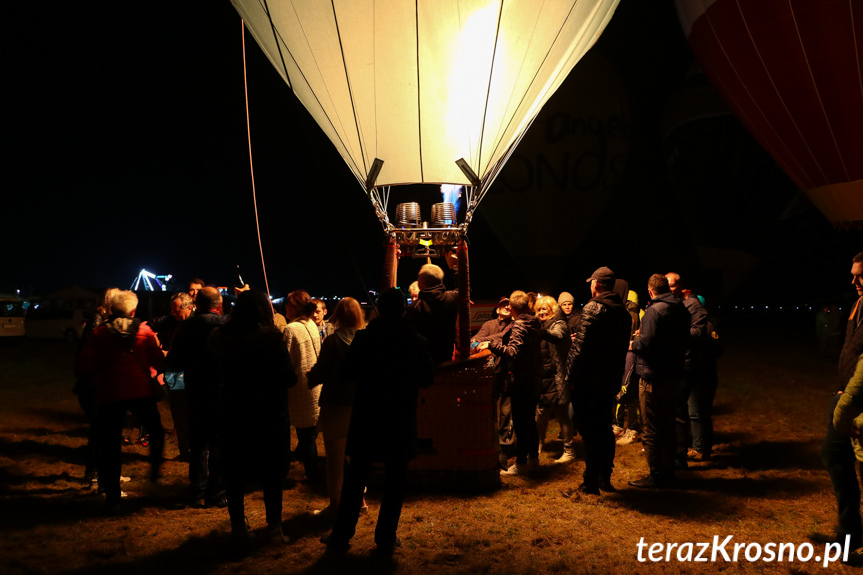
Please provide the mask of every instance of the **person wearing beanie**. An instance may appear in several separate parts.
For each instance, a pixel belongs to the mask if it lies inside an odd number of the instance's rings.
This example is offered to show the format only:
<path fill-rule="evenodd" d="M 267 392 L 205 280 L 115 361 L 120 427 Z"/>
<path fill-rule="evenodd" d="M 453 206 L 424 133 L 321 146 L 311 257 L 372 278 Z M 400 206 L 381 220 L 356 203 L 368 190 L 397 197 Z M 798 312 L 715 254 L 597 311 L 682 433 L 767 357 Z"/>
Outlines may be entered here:
<path fill-rule="evenodd" d="M 574 299 L 571 293 L 564 291 L 558 296 L 558 305 L 565 317 L 571 333 L 575 333 L 578 327 L 582 311 L 580 307 L 576 307 L 574 303 Z"/>

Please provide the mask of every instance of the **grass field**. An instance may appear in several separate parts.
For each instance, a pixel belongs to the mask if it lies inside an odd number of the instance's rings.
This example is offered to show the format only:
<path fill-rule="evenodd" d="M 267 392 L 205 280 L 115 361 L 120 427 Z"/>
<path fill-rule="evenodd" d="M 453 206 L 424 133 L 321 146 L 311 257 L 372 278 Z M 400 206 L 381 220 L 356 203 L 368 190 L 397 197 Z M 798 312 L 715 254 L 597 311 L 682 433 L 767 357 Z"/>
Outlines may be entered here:
<path fill-rule="evenodd" d="M 327 554 L 317 539 L 328 530 L 310 514 L 327 503 L 324 486 L 303 484 L 301 468 L 295 463 L 285 484 L 284 528 L 294 541 L 286 545 L 262 544 L 240 555 L 230 545 L 228 517 L 225 509 L 194 509 L 183 506 L 187 466 L 176 461 L 166 461 L 164 482 L 155 493 L 144 488 L 146 448 L 124 446 L 124 475 L 131 476 L 123 515 L 107 514 L 103 502 L 82 483 L 86 422 L 71 391 L 74 345 L 50 341 L 26 341 L 17 346 L 0 348 L 0 572 L 10 575 L 38 573 L 118 574 L 181 573 L 185 575 L 251 573 L 696 573 L 725 571 L 750 573 L 813 573 L 825 571 L 816 561 L 747 562 L 741 549 L 738 562 L 719 562 L 638 561 L 638 543 L 698 543 L 733 537 L 726 547 L 732 553 L 734 543 L 805 543 L 809 530 L 831 530 L 836 510 L 828 478 L 820 461 L 819 450 L 836 367 L 818 358 L 815 341 L 793 331 L 756 331 L 737 328 L 724 333 L 725 354 L 720 363 L 720 387 L 716 402 L 717 449 L 712 461 L 696 463 L 679 474 L 679 489 L 642 492 L 626 485 L 647 471 L 640 443 L 618 447 L 613 481 L 619 493 L 565 498 L 560 493 L 579 484 L 583 461 L 560 467 L 552 462 L 561 451 L 554 422 L 550 427 L 540 474 L 535 478 L 503 478 L 499 490 L 480 492 L 410 489 L 398 531 L 403 544 L 390 559 L 375 556 L 372 536 L 380 493 L 374 484 L 369 489 L 370 516 L 361 520 L 351 550 L 345 555 Z M 252 529 L 265 526 L 260 491 L 246 496 Z M 168 434 L 167 458 L 177 455 L 169 412 L 161 405 Z M 852 571 L 836 562 L 828 566 L 831 572 Z M 824 550 L 816 545 L 814 555 L 821 556 Z"/>

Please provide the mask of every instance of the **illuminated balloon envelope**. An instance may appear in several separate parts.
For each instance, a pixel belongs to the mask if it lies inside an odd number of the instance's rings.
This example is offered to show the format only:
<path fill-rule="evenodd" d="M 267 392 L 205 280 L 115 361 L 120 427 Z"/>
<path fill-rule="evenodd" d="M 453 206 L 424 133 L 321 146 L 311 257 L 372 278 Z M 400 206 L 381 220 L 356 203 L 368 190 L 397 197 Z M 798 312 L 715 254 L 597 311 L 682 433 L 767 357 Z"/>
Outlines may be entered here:
<path fill-rule="evenodd" d="M 678 13 L 689 42 L 711 81 L 730 104 L 741 121 L 829 220 L 835 224 L 863 225 L 863 87 L 860 70 L 863 36 L 863 5 L 847 0 L 761 0 L 745 2 L 734 0 L 676 0 Z"/>
<path fill-rule="evenodd" d="M 299 100 L 331 140 L 368 195 L 386 229 L 390 225 L 386 213 L 386 194 L 382 201 L 375 188 L 401 184 L 432 183 L 470 186 L 466 222 L 539 110 L 605 28 L 620 0 L 342 0 L 231 0 L 260 46 Z"/>

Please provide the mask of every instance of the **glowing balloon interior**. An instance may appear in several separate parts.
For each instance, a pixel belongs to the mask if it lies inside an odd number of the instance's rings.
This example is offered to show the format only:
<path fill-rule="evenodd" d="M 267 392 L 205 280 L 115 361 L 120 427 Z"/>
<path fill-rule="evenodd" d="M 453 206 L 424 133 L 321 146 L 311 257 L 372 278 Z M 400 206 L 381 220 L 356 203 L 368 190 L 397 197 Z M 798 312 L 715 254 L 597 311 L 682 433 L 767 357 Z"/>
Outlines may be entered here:
<path fill-rule="evenodd" d="M 377 189 L 399 184 L 430 183 L 472 186 L 467 195 L 467 224 L 474 209 L 540 109 L 605 28 L 620 0 L 231 0 L 259 45 L 301 102 L 331 140 L 375 206 L 379 218 L 387 228 L 386 197 L 378 194 Z"/>

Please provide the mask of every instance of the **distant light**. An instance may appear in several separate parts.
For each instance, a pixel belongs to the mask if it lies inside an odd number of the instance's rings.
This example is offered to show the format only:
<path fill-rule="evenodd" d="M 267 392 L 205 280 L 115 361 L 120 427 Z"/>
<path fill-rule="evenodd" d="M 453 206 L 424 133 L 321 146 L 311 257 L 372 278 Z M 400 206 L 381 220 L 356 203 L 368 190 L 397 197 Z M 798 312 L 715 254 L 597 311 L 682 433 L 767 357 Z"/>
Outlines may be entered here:
<path fill-rule="evenodd" d="M 153 291 L 157 291 L 150 279 L 154 280 L 155 282 L 163 292 L 167 291 L 167 283 L 174 276 L 170 274 L 161 276 L 148 271 L 142 268 L 133 283 L 133 287 L 129 288 L 136 292 L 141 286 L 142 278 L 145 285 L 145 290 Z"/>

